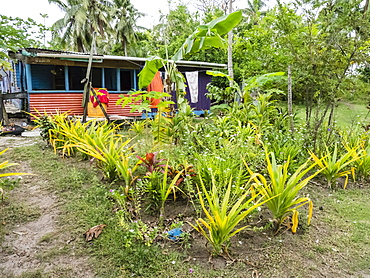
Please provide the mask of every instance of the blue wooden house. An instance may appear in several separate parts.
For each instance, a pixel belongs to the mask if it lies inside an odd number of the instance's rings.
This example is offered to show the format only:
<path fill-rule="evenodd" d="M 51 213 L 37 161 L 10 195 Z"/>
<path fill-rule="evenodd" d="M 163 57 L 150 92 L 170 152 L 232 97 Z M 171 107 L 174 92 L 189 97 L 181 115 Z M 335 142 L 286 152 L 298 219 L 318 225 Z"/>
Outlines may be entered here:
<path fill-rule="evenodd" d="M 82 101 L 84 84 L 80 82 L 86 77 L 89 54 L 72 52 L 30 48 L 24 48 L 15 53 L 9 53 L 13 60 L 18 92 L 26 93 L 27 99 L 26 109 L 32 113 L 36 111 L 52 113 L 69 111 L 72 115 L 83 115 Z M 138 74 L 144 65 L 146 58 L 105 55 L 95 54 L 93 58 L 92 69 L 92 87 L 107 88 L 110 96 L 110 101 L 107 111 L 108 115 L 130 116 L 139 117 L 141 113 L 129 113 L 130 108 L 115 105 L 120 95 L 138 89 Z M 189 104 L 198 113 L 210 109 L 210 101 L 206 96 L 206 85 L 211 81 L 211 77 L 206 74 L 206 70 L 226 68 L 226 64 L 221 64 L 191 61 L 181 61 L 177 63 L 178 69 L 182 72 L 198 71 L 198 102 Z M 187 98 L 191 100 L 188 92 Z"/>

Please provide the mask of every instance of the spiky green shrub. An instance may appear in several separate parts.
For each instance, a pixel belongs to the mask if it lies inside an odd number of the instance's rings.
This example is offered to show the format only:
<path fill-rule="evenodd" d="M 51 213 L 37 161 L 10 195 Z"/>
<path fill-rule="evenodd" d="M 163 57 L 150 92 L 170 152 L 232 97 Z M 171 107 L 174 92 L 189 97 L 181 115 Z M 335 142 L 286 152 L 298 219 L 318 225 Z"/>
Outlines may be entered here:
<path fill-rule="evenodd" d="M 310 165 L 310 160 L 308 160 L 297 169 L 293 174 L 289 174 L 290 157 L 286 162 L 278 166 L 275 156 L 273 152 L 269 153 L 266 149 L 265 154 L 267 165 L 267 178 L 258 173 L 254 177 L 255 182 L 252 186 L 252 191 L 256 194 L 261 194 L 266 201 L 266 204 L 272 214 L 273 218 L 277 220 L 278 228 L 290 216 L 292 225 L 291 229 L 294 234 L 296 232 L 298 225 L 298 208 L 307 204 L 309 205 L 308 220 L 309 225 L 312 217 L 313 203 L 309 197 L 299 197 L 300 192 L 308 183 L 311 179 L 317 175 L 320 171 L 317 171 L 308 177 L 304 178 L 306 174 L 316 166 L 316 162 Z M 253 174 L 247 164 L 246 166 L 251 174 Z M 272 197 L 277 196 L 276 199 Z"/>
<path fill-rule="evenodd" d="M 347 149 L 347 152 L 340 156 L 338 154 L 338 149 L 336 143 L 333 151 L 330 151 L 328 147 L 326 147 L 326 152 L 321 159 L 316 156 L 313 152 L 309 151 L 310 155 L 314 160 L 319 168 L 322 170 L 321 174 L 326 178 L 328 186 L 332 189 L 336 188 L 336 183 L 337 179 L 341 177 L 345 177 L 346 179 L 343 187 L 345 189 L 348 183 L 348 179 L 350 174 L 355 175 L 354 168 L 348 169 L 351 164 L 360 157 L 356 157 L 356 153 L 357 147 Z"/>
<path fill-rule="evenodd" d="M 271 199 L 263 200 L 264 197 L 258 193 L 251 197 L 250 196 L 251 192 L 249 190 L 245 190 L 242 194 L 236 193 L 232 190 L 232 176 L 226 184 L 219 185 L 212 177 L 212 184 L 207 186 L 204 183 L 202 179 L 200 179 L 201 189 L 198 188 L 199 201 L 206 218 L 198 218 L 195 225 L 190 223 L 193 227 L 196 230 L 211 243 L 215 254 L 227 253 L 227 246 L 231 238 L 247 227 L 247 224 L 237 229 L 236 227 L 249 215 L 257 208 Z M 254 174 L 251 178 L 247 183 L 253 180 Z M 206 189 L 211 186 L 210 190 Z"/>

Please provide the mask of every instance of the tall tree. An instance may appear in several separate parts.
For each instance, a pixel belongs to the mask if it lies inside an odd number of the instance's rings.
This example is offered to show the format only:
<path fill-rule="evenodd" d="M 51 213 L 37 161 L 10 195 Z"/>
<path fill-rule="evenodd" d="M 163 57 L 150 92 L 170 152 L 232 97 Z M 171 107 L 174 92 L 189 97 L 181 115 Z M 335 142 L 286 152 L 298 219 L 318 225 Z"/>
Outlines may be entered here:
<path fill-rule="evenodd" d="M 7 68 L 11 65 L 5 60 L 8 58 L 7 51 L 16 51 L 20 48 L 25 47 L 40 47 L 42 43 L 43 34 L 46 29 L 44 25 L 36 23 L 33 19 L 29 18 L 26 20 L 16 17 L 16 18 L 0 15 L 0 69 L 2 66 Z"/>
<path fill-rule="evenodd" d="M 261 12 L 261 9 L 266 6 L 265 1 L 261 0 L 248 0 L 247 3 L 248 3 L 248 7 L 244 9 L 245 12 L 249 19 L 249 22 L 253 24 L 257 24 L 260 14 L 266 15 L 266 12 Z"/>
<path fill-rule="evenodd" d="M 114 0 L 113 5 L 111 11 L 111 15 L 114 22 L 114 31 L 117 39 L 121 44 L 125 56 L 129 55 L 128 54 L 128 45 L 134 43 L 136 40 L 136 34 L 137 30 L 136 29 L 137 25 L 136 23 L 138 18 L 145 14 L 139 12 L 132 4 L 130 0 Z"/>
<path fill-rule="evenodd" d="M 299 1 L 294 2 L 299 9 L 294 10 L 280 3 L 275 26 L 278 37 L 278 43 L 289 52 L 295 71 L 295 89 L 302 91 L 306 106 L 306 116 L 307 128 L 312 131 L 314 145 L 320 137 L 320 131 L 325 119 L 329 115 L 327 124 L 332 125 L 334 110 L 337 101 L 341 98 L 348 87 L 351 75 L 351 68 L 353 64 L 361 65 L 367 58 L 369 53 L 368 44 L 370 36 L 370 23 L 363 8 L 364 0 L 335 0 L 331 1 L 317 0 L 306 0 L 303 7 Z M 301 13 L 300 17 L 296 16 L 297 11 Z"/>
<path fill-rule="evenodd" d="M 214 12 L 217 9 L 221 9 L 225 12 L 226 12 L 228 8 L 229 0 L 196 0 L 194 4 L 196 8 L 204 13 Z"/>
<path fill-rule="evenodd" d="M 87 51 L 91 45 L 92 37 L 92 32 L 97 32 L 103 40 L 106 38 L 108 33 L 112 30 L 110 23 L 108 9 L 111 5 L 110 1 L 102 0 L 48 0 L 49 2 L 57 5 L 65 14 L 65 16 L 54 23 L 52 27 L 54 31 L 53 37 L 57 43 L 61 43 L 61 47 L 82 52 Z"/>
<path fill-rule="evenodd" d="M 186 6 L 182 5 L 178 5 L 172 10 L 170 10 L 168 15 L 161 15 L 161 23 L 155 26 L 154 27 L 152 33 L 153 38 L 155 38 L 154 45 L 156 49 L 156 53 L 151 53 L 163 57 L 170 56 L 174 55 L 176 51 L 182 44 L 185 39 L 191 34 L 192 34 L 194 29 L 200 24 L 199 19 L 199 15 L 196 13 L 191 13 Z"/>

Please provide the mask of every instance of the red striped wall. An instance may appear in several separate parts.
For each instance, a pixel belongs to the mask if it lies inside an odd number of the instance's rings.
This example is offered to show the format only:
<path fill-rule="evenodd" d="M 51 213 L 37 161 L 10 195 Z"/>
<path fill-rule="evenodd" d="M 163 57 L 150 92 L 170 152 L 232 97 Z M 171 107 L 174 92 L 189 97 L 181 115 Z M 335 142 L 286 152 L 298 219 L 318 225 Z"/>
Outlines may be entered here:
<path fill-rule="evenodd" d="M 37 114 L 36 109 L 41 113 L 45 112 L 54 114 L 58 111 L 62 113 L 69 111 L 69 114 L 74 115 L 83 115 L 82 98 L 82 93 L 30 93 L 30 102 L 29 107 L 32 114 Z M 108 115 L 131 116 L 141 116 L 141 113 L 138 112 L 130 113 L 131 108 L 128 106 L 123 107 L 115 105 L 115 104 L 118 99 L 120 94 L 109 94 L 110 100 L 109 105 L 107 111 Z"/>

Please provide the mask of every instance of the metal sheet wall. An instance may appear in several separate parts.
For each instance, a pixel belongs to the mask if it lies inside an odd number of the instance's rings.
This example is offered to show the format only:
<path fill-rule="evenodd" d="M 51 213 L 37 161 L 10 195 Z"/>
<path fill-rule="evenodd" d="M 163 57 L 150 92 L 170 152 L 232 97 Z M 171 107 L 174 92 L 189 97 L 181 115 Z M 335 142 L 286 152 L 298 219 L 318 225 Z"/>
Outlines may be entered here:
<path fill-rule="evenodd" d="M 68 111 L 72 115 L 83 115 L 83 107 L 81 106 L 82 100 L 82 93 L 29 93 L 30 98 L 29 100 L 30 112 L 33 114 L 37 114 L 36 110 L 41 113 L 45 112 L 54 114 L 58 111 L 62 113 Z M 127 106 L 123 108 L 120 106 L 115 105 L 115 104 L 119 97 L 119 94 L 110 94 L 110 100 L 107 112 L 109 115 L 130 116 L 141 116 L 141 113 L 137 112 L 133 113 L 129 113 L 131 108 Z"/>

